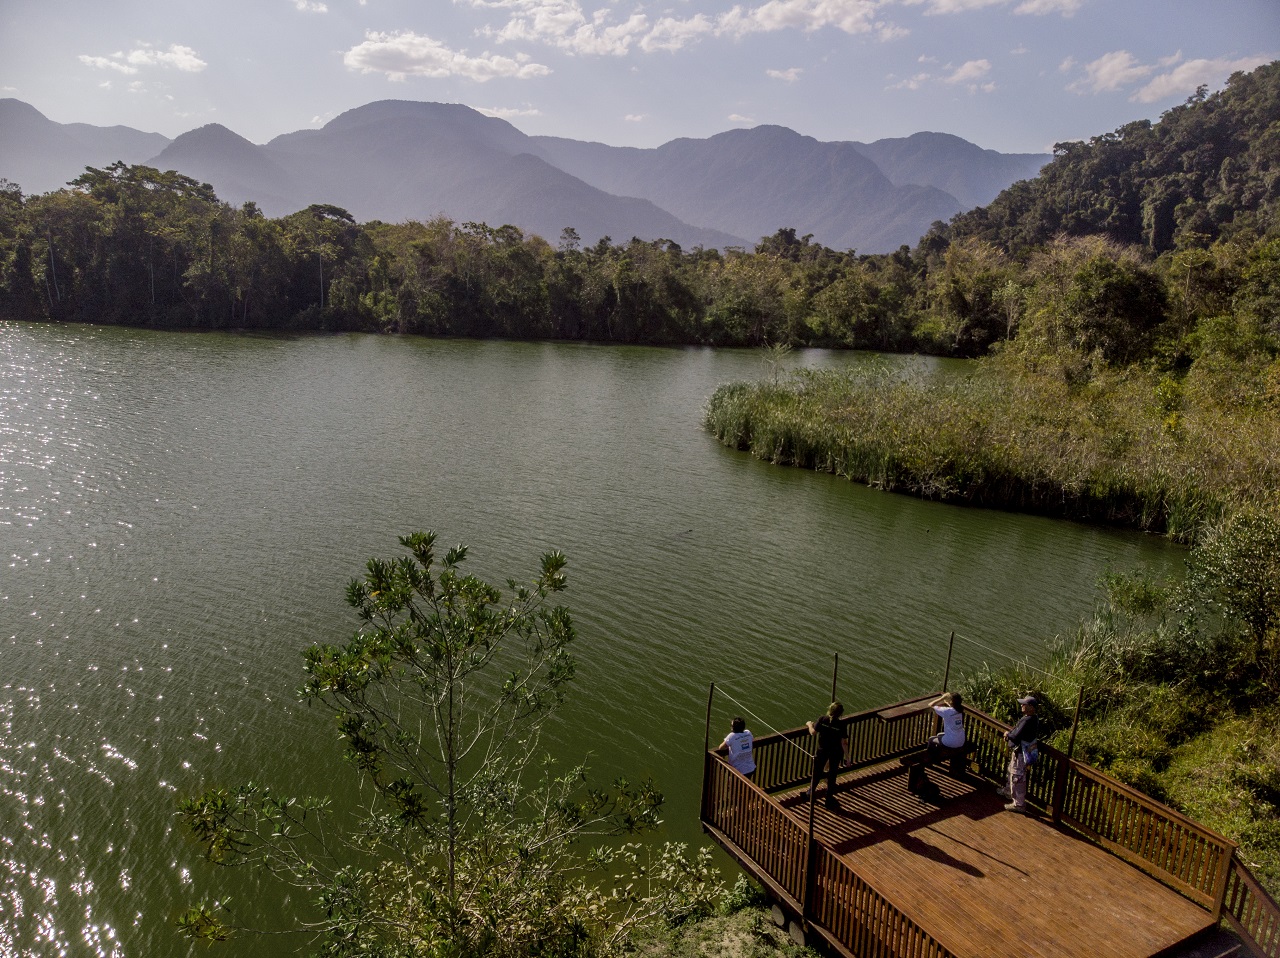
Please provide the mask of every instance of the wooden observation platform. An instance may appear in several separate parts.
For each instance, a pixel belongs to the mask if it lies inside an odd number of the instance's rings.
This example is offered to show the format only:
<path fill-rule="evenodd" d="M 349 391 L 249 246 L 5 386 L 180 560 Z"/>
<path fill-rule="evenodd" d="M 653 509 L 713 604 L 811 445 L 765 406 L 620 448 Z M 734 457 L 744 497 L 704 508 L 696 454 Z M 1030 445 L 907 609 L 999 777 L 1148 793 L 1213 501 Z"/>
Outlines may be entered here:
<path fill-rule="evenodd" d="M 1035 814 L 1007 813 L 995 786 L 1003 783 L 1008 753 L 1002 734 L 1009 726 L 966 706 L 964 728 L 974 750 L 962 774 L 939 764 L 928 771 L 941 796 L 930 802 L 907 790 L 907 770 L 898 759 L 921 750 L 936 727 L 929 696 L 842 718 L 849 737 L 848 763 L 839 780 L 837 809 L 808 800 L 814 740 L 803 727 L 755 740 L 756 774 L 748 781 L 712 749 L 705 754 L 701 815 L 703 828 L 763 886 L 812 944 L 821 939 L 833 953 L 852 958 L 986 958 L 1008 954 L 1024 958 L 1171 958 L 1189 954 L 1225 920 L 1257 956 L 1280 958 L 1280 910 L 1236 856 L 1233 842 L 1052 747 L 1042 746 L 1042 760 L 1029 771 L 1028 800 Z"/>

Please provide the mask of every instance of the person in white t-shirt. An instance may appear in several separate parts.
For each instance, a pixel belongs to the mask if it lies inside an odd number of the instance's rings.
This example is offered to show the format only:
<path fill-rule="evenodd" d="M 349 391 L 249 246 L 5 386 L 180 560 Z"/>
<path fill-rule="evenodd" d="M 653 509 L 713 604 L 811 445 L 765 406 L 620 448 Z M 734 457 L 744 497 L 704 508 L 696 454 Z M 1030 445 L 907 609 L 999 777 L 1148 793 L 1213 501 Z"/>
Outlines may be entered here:
<path fill-rule="evenodd" d="M 725 738 L 719 750 L 727 753 L 729 763 L 739 772 L 749 779 L 757 768 L 753 756 L 753 737 L 751 731 L 747 729 L 743 717 L 734 717 L 731 722 L 731 731 Z"/>
<path fill-rule="evenodd" d="M 941 733 L 930 738 L 929 742 L 930 748 L 958 748 L 964 745 L 966 740 L 963 719 L 962 698 L 960 692 L 947 692 L 932 702 L 931 706 L 942 722 L 943 729 Z"/>

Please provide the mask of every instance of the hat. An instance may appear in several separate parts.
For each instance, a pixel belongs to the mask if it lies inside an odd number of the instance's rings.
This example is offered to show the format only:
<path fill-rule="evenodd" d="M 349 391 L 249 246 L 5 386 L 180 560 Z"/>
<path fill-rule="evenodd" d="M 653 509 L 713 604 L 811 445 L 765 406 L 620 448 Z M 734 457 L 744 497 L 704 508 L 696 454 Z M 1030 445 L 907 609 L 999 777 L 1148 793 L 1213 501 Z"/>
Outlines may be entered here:
<path fill-rule="evenodd" d="M 1033 695 L 1028 695 L 1018 699 L 1018 704 L 1023 705 L 1038 706 L 1038 699 Z"/>

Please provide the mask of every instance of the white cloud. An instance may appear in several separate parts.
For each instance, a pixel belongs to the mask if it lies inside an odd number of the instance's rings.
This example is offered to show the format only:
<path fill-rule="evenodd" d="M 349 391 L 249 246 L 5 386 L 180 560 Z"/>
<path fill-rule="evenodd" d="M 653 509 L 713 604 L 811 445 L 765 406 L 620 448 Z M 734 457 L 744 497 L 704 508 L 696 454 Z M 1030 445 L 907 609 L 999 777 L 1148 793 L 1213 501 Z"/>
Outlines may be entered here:
<path fill-rule="evenodd" d="M 683 20 L 667 17 L 660 19 L 640 41 L 640 47 L 646 52 L 657 50 L 676 51 L 704 36 L 713 33 L 715 29 L 714 24 L 701 13 L 689 19 Z"/>
<path fill-rule="evenodd" d="M 82 64 L 98 69 L 111 69 L 126 75 L 137 74 L 142 67 L 155 67 L 172 68 L 184 72 L 202 72 L 208 64 L 201 59 L 194 49 L 184 45 L 172 44 L 165 50 L 160 50 L 146 44 L 127 52 L 119 51 L 108 57 L 82 55 L 78 58 Z"/>
<path fill-rule="evenodd" d="M 523 79 L 544 76 L 552 72 L 544 65 L 531 62 L 528 56 L 522 54 L 514 58 L 492 55 L 469 57 L 464 52 L 452 50 L 428 36 L 407 32 L 380 32 L 370 31 L 363 42 L 348 50 L 343 57 L 345 66 L 366 73 L 384 73 L 392 81 L 400 81 L 411 75 L 438 78 L 457 76 L 481 82 L 500 77 Z"/>
<path fill-rule="evenodd" d="M 903 89 L 912 90 L 917 90 L 932 78 L 931 73 L 923 72 L 890 85 L 885 88 L 888 90 Z"/>
<path fill-rule="evenodd" d="M 479 112 L 485 115 L 502 119 L 508 119 L 520 117 L 542 116 L 541 111 L 535 108 L 519 108 L 501 107 L 497 108 L 473 107 Z"/>
<path fill-rule="evenodd" d="M 326 4 L 317 0 L 295 0 L 294 4 L 296 9 L 301 12 L 322 13 L 327 13 L 328 9 Z"/>
<path fill-rule="evenodd" d="M 139 70 L 123 61 L 124 53 L 115 53 L 112 58 L 96 56 L 80 55 L 79 59 L 81 63 L 96 69 L 108 69 L 117 71 L 123 74 L 136 74 Z"/>
<path fill-rule="evenodd" d="M 877 10 L 890 0 L 769 0 L 754 6 L 737 5 L 715 17 L 701 13 L 685 18 L 667 15 L 652 21 L 639 7 L 615 22 L 613 4 L 587 13 L 579 0 L 461 0 L 477 8 L 505 11 L 509 19 L 500 27 L 487 26 L 479 32 L 501 42 L 532 41 L 545 43 L 578 55 L 625 55 L 635 47 L 647 52 L 679 50 L 709 36 L 742 37 L 751 34 L 794 29 L 810 32 L 830 27 L 852 34 L 874 33 L 883 41 L 906 35 L 909 31 L 875 17 Z"/>
<path fill-rule="evenodd" d="M 749 9 L 736 5 L 718 19 L 717 32 L 739 37 L 753 33 L 795 29 L 812 32 L 829 26 L 850 34 L 867 33 L 882 26 L 875 18 L 879 5 L 875 0 L 769 0 L 758 6 Z"/>
<path fill-rule="evenodd" d="M 927 15 L 960 13 L 992 6 L 1007 4 L 1008 0 L 904 0 L 905 4 L 911 6 L 923 4 L 927 4 L 925 12 Z"/>
<path fill-rule="evenodd" d="M 772 69 L 767 69 L 765 72 L 768 77 L 787 82 L 795 82 L 803 71 L 800 67 L 793 67 L 784 70 Z"/>
<path fill-rule="evenodd" d="M 1155 67 L 1142 64 L 1126 50 L 1119 50 L 1108 53 L 1084 66 L 1085 76 L 1069 84 L 1066 89 L 1072 92 L 1082 93 L 1089 92 L 1096 93 L 1116 91 L 1125 86 L 1130 85 L 1147 76 L 1154 71 Z"/>
<path fill-rule="evenodd" d="M 1191 95 L 1202 84 L 1213 86 L 1220 84 L 1231 74 L 1238 71 L 1249 71 L 1275 58 L 1273 54 L 1229 60 L 1225 58 L 1211 59 L 1193 59 L 1180 64 L 1173 70 L 1154 77 L 1130 97 L 1131 101 L 1149 103 L 1175 96 Z"/>
<path fill-rule="evenodd" d="M 917 58 L 917 62 L 922 63 L 938 63 L 938 58 L 933 56 L 922 55 Z"/>
<path fill-rule="evenodd" d="M 729 115 L 727 118 L 730 122 L 744 124 L 752 124 L 756 122 L 753 118 L 735 113 Z"/>
<path fill-rule="evenodd" d="M 1077 62 L 1073 56 L 1067 56 L 1060 64 L 1058 68 L 1059 71 L 1065 73 L 1070 72 Z"/>
<path fill-rule="evenodd" d="M 1083 0 L 1024 0 L 1014 10 L 1014 14 L 1031 15 L 1045 15 L 1056 13 L 1068 18 L 1077 13 L 1083 4 Z"/>
<path fill-rule="evenodd" d="M 1009 51 L 1010 54 L 1015 56 L 1024 55 L 1029 52 L 1029 48 L 1022 44 L 1020 44 Z"/>
<path fill-rule="evenodd" d="M 624 121 L 631 123 L 638 123 L 642 122 L 648 118 L 647 114 L 628 114 L 624 116 Z"/>
<path fill-rule="evenodd" d="M 986 75 L 991 69 L 991 62 L 985 59 L 966 61 L 950 75 L 943 79 L 945 83 L 953 85 L 972 82 Z"/>

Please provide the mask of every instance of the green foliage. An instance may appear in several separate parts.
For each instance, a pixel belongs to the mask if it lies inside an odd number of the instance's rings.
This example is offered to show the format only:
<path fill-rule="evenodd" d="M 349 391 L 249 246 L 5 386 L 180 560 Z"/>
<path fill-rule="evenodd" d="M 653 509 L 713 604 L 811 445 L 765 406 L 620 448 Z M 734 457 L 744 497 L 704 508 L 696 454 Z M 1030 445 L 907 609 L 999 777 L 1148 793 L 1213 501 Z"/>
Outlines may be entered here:
<path fill-rule="evenodd" d="M 254 783 L 182 799 L 178 809 L 185 828 L 212 864 L 260 869 L 316 904 L 313 912 L 297 916 L 321 955 L 548 958 L 601 954 L 618 949 L 639 929 L 709 915 L 723 893 L 708 850 L 618 842 L 616 837 L 655 828 L 663 798 L 650 782 L 616 781 L 608 792 L 591 786 L 584 767 L 559 772 L 537 749 L 539 727 L 561 702 L 575 670 L 570 648 L 576 636 L 568 611 L 550 602 L 566 585 L 564 555 L 547 553 L 532 584 L 507 583 L 508 592 L 463 571 L 468 550 L 459 545 L 437 560 L 434 534 L 414 533 L 399 540 L 408 554 L 396 559 L 373 558 L 346 594 L 362 625 L 345 645 L 318 644 L 306 650 L 303 697 L 329 712 L 367 794 L 359 809 L 333 809 L 327 800 L 283 796 Z M 240 930 L 225 903 L 192 907 L 178 921 L 187 937 L 222 941 Z M 584 851 L 588 838 L 605 843 Z"/>
<path fill-rule="evenodd" d="M 1280 886 L 1280 750 L 1274 734 L 1280 677 L 1270 657 L 1256 656 L 1248 602 L 1228 603 L 1223 600 L 1223 556 L 1232 587 L 1250 598 L 1271 595 L 1280 585 L 1280 567 L 1269 554 L 1260 562 L 1251 550 L 1275 531 L 1275 516 L 1249 512 L 1217 521 L 1192 549 L 1187 563 L 1193 572 L 1181 581 L 1157 582 L 1141 576 L 1108 575 L 1106 599 L 1093 619 L 1056 647 L 1047 675 L 1033 675 L 1024 669 L 981 670 L 962 681 L 965 699 L 1001 718 L 1012 718 L 1009 704 L 1020 690 L 1037 681 L 1052 710 L 1082 685 L 1086 692 L 1074 754 L 1240 842 L 1242 856 L 1274 891 Z M 1059 710 L 1052 743 L 1064 749 L 1069 717 Z"/>
<path fill-rule="evenodd" d="M 1182 105 L 1167 111 L 1156 124 L 1139 120 L 1084 142 L 1057 143 L 1053 159 L 1036 179 L 1013 185 L 987 207 L 960 214 L 940 234 L 953 240 L 972 236 L 1016 253 L 1052 242 L 1056 237 L 1101 235 L 1119 244 L 1141 246 L 1151 254 L 1204 245 L 1221 237 L 1275 231 L 1280 202 L 1275 183 L 1280 152 L 1280 63 L 1271 63 L 1246 74 L 1234 73 L 1223 90 L 1208 96 L 1203 89 Z"/>

